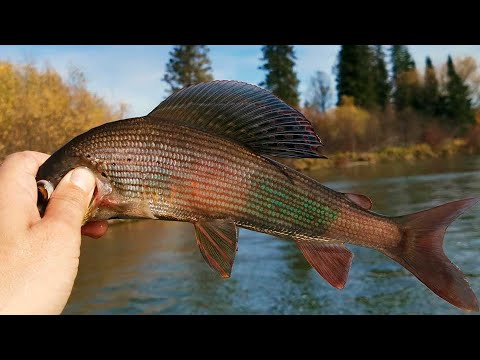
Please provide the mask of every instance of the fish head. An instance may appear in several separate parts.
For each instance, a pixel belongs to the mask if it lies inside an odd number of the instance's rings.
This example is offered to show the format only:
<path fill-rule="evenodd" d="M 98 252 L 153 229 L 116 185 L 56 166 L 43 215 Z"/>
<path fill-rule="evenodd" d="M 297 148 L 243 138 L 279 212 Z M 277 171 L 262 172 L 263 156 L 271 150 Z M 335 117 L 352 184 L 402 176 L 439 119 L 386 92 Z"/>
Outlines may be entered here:
<path fill-rule="evenodd" d="M 96 184 L 95 190 L 84 218 L 83 224 L 90 220 L 100 220 L 97 214 L 103 203 L 107 202 L 107 197 L 112 194 L 113 188 L 103 169 L 102 164 L 95 160 L 95 156 L 78 154 L 67 148 L 62 148 L 56 152 L 41 165 L 36 175 L 37 185 L 37 207 L 42 218 L 54 190 L 63 177 L 70 171 L 78 167 L 85 167 L 91 170 L 95 176 Z M 106 218 L 114 216 L 114 214 L 103 211 L 101 218 Z"/>

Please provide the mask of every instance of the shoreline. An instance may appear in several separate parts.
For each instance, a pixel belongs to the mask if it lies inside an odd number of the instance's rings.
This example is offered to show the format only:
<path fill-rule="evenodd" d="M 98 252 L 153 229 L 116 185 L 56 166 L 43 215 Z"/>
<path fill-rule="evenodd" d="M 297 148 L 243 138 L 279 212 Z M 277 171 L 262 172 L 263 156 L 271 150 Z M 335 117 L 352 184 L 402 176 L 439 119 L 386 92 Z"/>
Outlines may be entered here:
<path fill-rule="evenodd" d="M 424 160 L 436 158 L 445 158 L 462 154 L 467 155 L 472 155 L 477 152 L 469 147 L 467 141 L 463 139 L 455 139 L 445 142 L 439 146 L 433 147 L 428 144 L 424 143 L 402 147 L 398 146 L 390 146 L 377 151 L 349 152 L 338 152 L 328 156 L 328 159 L 289 159 L 281 162 L 300 171 L 312 171 L 329 168 L 344 168 L 368 165 L 398 161 L 411 163 L 420 160 Z"/>

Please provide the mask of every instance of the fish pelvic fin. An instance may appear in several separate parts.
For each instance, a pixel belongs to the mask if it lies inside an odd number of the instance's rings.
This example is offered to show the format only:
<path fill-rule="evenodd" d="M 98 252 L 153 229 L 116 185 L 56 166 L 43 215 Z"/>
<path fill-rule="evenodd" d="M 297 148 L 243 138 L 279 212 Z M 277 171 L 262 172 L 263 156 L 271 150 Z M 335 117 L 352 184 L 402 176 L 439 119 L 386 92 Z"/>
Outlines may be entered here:
<path fill-rule="evenodd" d="M 213 220 L 200 220 L 194 224 L 197 244 L 204 259 L 212 269 L 217 271 L 223 278 L 230 278 L 235 256 L 238 248 L 238 229 L 233 221 L 225 219 L 215 219 Z"/>
<path fill-rule="evenodd" d="M 353 253 L 348 250 L 343 244 L 330 244 L 320 240 L 310 239 L 296 239 L 297 245 L 302 252 L 306 259 L 310 264 L 329 284 L 338 289 L 344 289 L 347 280 L 353 257 Z"/>
<path fill-rule="evenodd" d="M 392 218 L 398 223 L 403 235 L 397 247 L 386 249 L 383 252 L 408 270 L 437 295 L 453 305 L 465 311 L 479 311 L 478 301 L 475 295 L 461 270 L 448 259 L 443 250 L 443 240 L 446 229 L 454 220 L 475 204 L 480 201 L 479 197 L 455 201 L 427 210 L 404 216 Z"/>

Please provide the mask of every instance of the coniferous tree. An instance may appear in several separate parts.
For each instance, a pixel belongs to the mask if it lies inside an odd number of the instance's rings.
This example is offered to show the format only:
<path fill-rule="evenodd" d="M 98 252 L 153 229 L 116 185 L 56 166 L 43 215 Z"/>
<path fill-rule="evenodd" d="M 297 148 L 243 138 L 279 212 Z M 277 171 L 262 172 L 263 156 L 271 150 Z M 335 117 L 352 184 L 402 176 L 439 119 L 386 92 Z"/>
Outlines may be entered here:
<path fill-rule="evenodd" d="M 456 127 L 458 126 L 463 128 L 466 126 L 475 122 L 475 115 L 471 104 L 471 100 L 469 97 L 469 90 L 467 85 L 463 81 L 457 73 L 451 57 L 448 55 L 447 68 L 447 76 L 448 78 L 446 88 L 447 92 L 445 100 L 445 108 L 449 121 L 449 125 Z"/>
<path fill-rule="evenodd" d="M 426 62 L 424 78 L 424 83 L 422 100 L 423 106 L 423 111 L 426 115 L 430 116 L 434 116 L 438 114 L 440 97 L 438 80 L 437 79 L 435 69 L 429 56 L 426 57 Z"/>
<path fill-rule="evenodd" d="M 371 68 L 372 60 L 372 53 L 371 48 L 367 45 L 342 45 L 341 49 L 338 55 L 336 70 L 337 90 L 338 96 L 337 105 L 340 105 L 343 97 L 348 96 L 354 98 L 355 104 L 367 108 L 372 108 L 376 103 L 377 95 L 375 89 L 374 73 Z"/>
<path fill-rule="evenodd" d="M 262 47 L 263 56 L 261 60 L 265 63 L 258 68 L 267 72 L 265 81 L 259 84 L 265 87 L 278 97 L 293 107 L 297 107 L 299 104 L 299 96 L 298 89 L 299 81 L 296 73 L 294 69 L 296 57 L 295 55 L 293 46 L 289 45 L 266 45 Z"/>
<path fill-rule="evenodd" d="M 385 109 L 385 106 L 388 104 L 390 97 L 391 86 L 389 82 L 388 73 L 385 60 L 385 55 L 383 51 L 382 45 L 376 45 L 373 49 L 373 54 L 372 58 L 373 62 L 372 66 L 374 79 L 374 85 L 376 97 L 376 103 L 380 108 Z"/>
<path fill-rule="evenodd" d="M 416 109 L 421 108 L 421 105 L 419 97 L 419 88 L 420 90 L 418 75 L 414 61 L 405 45 L 392 45 L 391 50 L 392 72 L 393 99 L 397 110 L 400 111 L 409 107 Z"/>
<path fill-rule="evenodd" d="M 163 79 L 166 82 L 170 85 L 170 94 L 184 87 L 196 84 L 202 82 L 209 81 L 213 79 L 211 72 L 211 62 L 208 56 L 209 48 L 205 45 L 176 45 L 170 53 L 170 59 L 166 66 L 166 72 Z"/>
<path fill-rule="evenodd" d="M 392 63 L 392 70 L 394 77 L 406 71 L 415 70 L 416 66 L 414 61 L 410 54 L 406 45 L 392 45 L 391 49 Z"/>

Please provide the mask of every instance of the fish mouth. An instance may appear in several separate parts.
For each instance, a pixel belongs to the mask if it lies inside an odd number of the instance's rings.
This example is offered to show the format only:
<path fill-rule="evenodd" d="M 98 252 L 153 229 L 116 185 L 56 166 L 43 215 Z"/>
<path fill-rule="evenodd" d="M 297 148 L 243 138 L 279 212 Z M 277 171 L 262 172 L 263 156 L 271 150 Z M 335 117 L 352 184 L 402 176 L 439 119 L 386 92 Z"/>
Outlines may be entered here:
<path fill-rule="evenodd" d="M 101 180 L 100 178 L 96 177 L 96 185 L 89 205 L 82 222 L 82 226 L 89 221 L 93 220 L 101 205 L 106 196 L 112 193 L 112 187 L 107 183 Z"/>
<path fill-rule="evenodd" d="M 86 212 L 83 219 L 82 224 L 83 225 L 94 218 L 104 198 L 112 192 L 112 187 L 107 183 L 96 177 L 96 185 L 93 194 Z M 50 181 L 46 180 L 38 180 L 37 183 L 37 208 L 41 217 L 43 218 L 46 209 L 49 201 L 52 195 L 54 190 L 54 186 Z"/>

